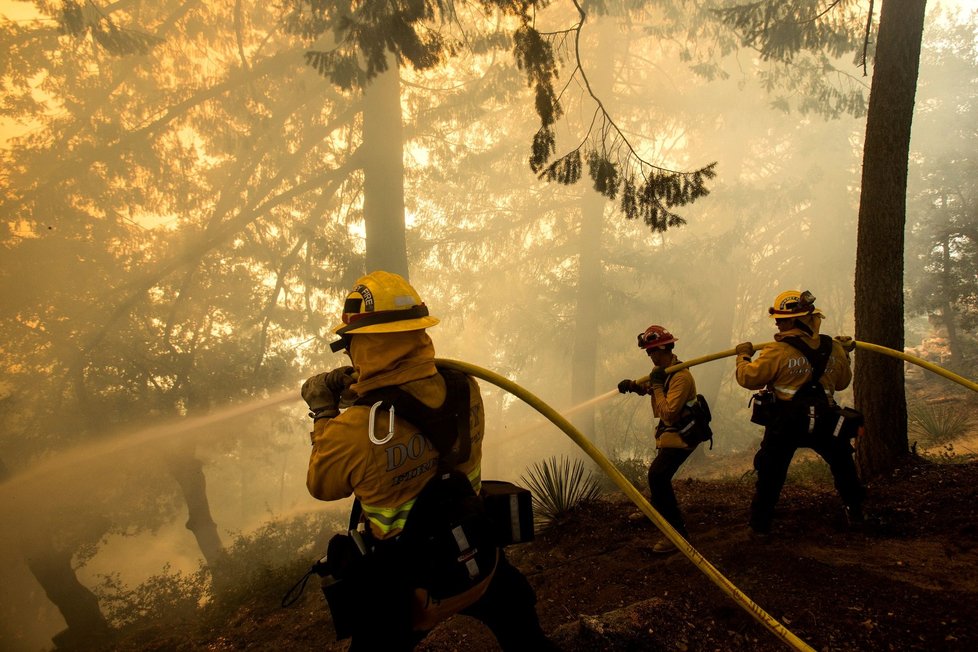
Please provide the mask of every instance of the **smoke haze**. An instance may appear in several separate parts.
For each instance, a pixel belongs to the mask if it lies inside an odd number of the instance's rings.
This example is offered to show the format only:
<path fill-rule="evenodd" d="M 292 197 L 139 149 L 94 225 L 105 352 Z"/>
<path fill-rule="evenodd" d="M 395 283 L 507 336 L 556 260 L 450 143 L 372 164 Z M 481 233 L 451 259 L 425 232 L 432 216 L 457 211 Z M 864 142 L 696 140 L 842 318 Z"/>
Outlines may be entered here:
<path fill-rule="evenodd" d="M 204 3 L 184 16 L 178 2 L 138 3 L 142 13 L 118 8 L 111 18 L 131 33 L 129 42 L 99 41 L 98 20 L 85 8 L 76 34 L 58 31 L 58 17 L 10 0 L 0 2 L 4 22 L 3 209 L 2 318 L 4 361 L 0 369 L 0 549 L 0 634 L 9 650 L 45 650 L 66 624 L 26 564 L 46 549 L 67 553 L 81 585 L 93 590 L 111 576 L 130 588 L 165 570 L 191 574 L 205 561 L 200 531 L 187 529 L 190 487 L 203 478 L 214 531 L 224 545 L 267 524 L 311 513 L 343 524 L 350 503 L 317 503 L 304 488 L 311 424 L 298 390 L 305 377 L 347 362 L 328 348 L 344 294 L 370 261 L 366 170 L 383 162 L 363 142 L 362 104 L 378 97 L 336 86 L 303 62 L 308 49 L 328 49 L 327 36 L 309 44 L 283 28 L 284 18 L 266 3 Z M 399 67 L 402 147 L 403 176 L 379 175 L 404 191 L 405 245 L 411 281 L 440 323 L 430 331 L 438 356 L 472 363 L 512 379 L 566 416 L 612 459 L 649 461 L 654 453 L 649 400 L 613 392 L 619 380 L 647 375 L 651 367 L 634 340 L 650 323 L 666 325 L 678 338 L 676 353 L 686 360 L 731 348 L 741 340 L 770 341 L 774 329 L 766 309 L 781 289 L 811 289 L 826 316 L 824 334 L 853 334 L 853 280 L 864 113 L 831 109 L 832 99 L 806 97 L 805 79 L 789 92 L 776 82 L 791 72 L 729 42 L 730 35 L 665 9 L 588 19 L 581 63 L 602 102 L 640 156 L 672 171 L 718 164 L 709 195 L 677 209 L 686 224 L 660 232 L 622 216 L 617 203 L 597 196 L 586 174 L 577 185 L 545 184 L 526 164 L 538 125 L 533 95 L 493 22 L 459 6 L 475 50 L 424 72 Z M 961 170 L 960 160 L 943 154 L 974 151 L 974 123 L 959 117 L 975 93 L 975 3 L 934 3 L 925 38 L 914 133 L 908 225 L 926 225 L 935 203 L 932 176 Z M 518 481 L 530 466 L 553 456 L 584 457 L 571 440 L 532 409 L 482 380 L 487 424 L 482 477 Z M 760 440 L 728 359 L 693 368 L 697 386 L 713 406 L 715 447 L 683 470 L 691 475 L 744 464 Z M 564 115 L 554 128 L 558 153 L 574 148 L 594 125 L 594 103 L 577 77 L 564 91 Z M 867 93 L 870 79 L 848 58 L 823 62 L 839 95 Z M 556 31 L 572 23 L 576 12 L 556 2 L 539 17 Z M 933 336 L 924 305 L 908 322 L 908 344 Z M 931 244 L 908 237 L 908 262 L 931 251 Z M 908 263 L 908 294 L 928 270 Z"/>

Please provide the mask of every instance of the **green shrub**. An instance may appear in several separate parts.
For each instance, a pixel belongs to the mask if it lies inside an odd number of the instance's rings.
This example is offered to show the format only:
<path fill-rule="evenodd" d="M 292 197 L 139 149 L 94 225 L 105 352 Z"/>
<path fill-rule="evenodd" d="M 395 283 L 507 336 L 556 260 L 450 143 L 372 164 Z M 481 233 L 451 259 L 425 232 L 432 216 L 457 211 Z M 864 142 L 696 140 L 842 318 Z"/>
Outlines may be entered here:
<path fill-rule="evenodd" d="M 236 536 L 221 558 L 210 568 L 202 566 L 192 573 L 173 572 L 167 563 L 161 572 L 132 589 L 122 583 L 118 575 L 103 576 L 95 591 L 105 616 L 113 626 L 119 629 L 136 629 L 192 623 L 205 627 L 224 618 L 227 611 L 251 601 L 275 606 L 288 589 L 323 553 L 330 534 L 344 528 L 340 523 L 317 515 L 306 515 L 286 521 L 268 522 L 250 534 Z"/>
<path fill-rule="evenodd" d="M 908 408 L 908 429 L 912 436 L 918 437 L 922 446 L 927 447 L 942 445 L 960 437 L 968 430 L 969 424 L 968 412 L 953 404 L 943 404 L 939 405 L 919 405 Z"/>
<path fill-rule="evenodd" d="M 160 574 L 151 577 L 141 584 L 131 589 L 122 583 L 118 574 L 101 577 L 101 582 L 95 589 L 102 612 L 110 624 L 119 629 L 150 622 L 162 623 L 171 625 L 191 622 L 196 619 L 209 591 L 209 581 L 206 573 L 201 569 L 192 573 L 173 572 L 169 564 L 165 564 Z"/>
<path fill-rule="evenodd" d="M 650 461 L 646 459 L 631 457 L 629 458 L 614 458 L 610 460 L 618 470 L 639 492 L 648 489 L 648 472 Z M 599 485 L 602 491 L 608 492 L 613 491 L 620 491 L 620 487 L 610 479 L 602 470 L 599 476 Z"/>
<path fill-rule="evenodd" d="M 526 475 L 521 477 L 521 482 L 530 489 L 533 499 L 535 519 L 541 526 L 545 526 L 565 516 L 578 506 L 593 501 L 600 493 L 599 485 L 594 477 L 581 460 L 577 460 L 572 464 L 568 458 L 562 457 L 559 462 L 555 456 L 550 459 L 533 465 L 529 468 Z"/>
<path fill-rule="evenodd" d="M 240 535 L 227 547 L 224 556 L 212 567 L 213 591 L 216 602 L 234 605 L 255 597 L 277 600 L 284 591 L 282 587 L 283 577 L 301 576 L 325 551 L 325 544 L 331 534 L 346 528 L 335 521 L 325 520 L 320 516 L 307 515 L 287 521 L 273 521 L 265 524 L 247 535 Z"/>

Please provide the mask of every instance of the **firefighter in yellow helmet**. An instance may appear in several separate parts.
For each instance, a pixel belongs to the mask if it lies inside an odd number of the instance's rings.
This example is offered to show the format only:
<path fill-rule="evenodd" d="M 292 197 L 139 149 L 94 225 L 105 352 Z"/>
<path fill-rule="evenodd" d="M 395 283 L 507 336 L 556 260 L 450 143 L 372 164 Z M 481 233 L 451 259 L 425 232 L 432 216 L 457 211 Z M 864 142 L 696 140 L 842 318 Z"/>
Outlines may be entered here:
<path fill-rule="evenodd" d="M 330 568 L 333 577 L 340 576 L 352 592 L 330 606 L 335 621 L 352 636 L 351 650 L 411 650 L 436 623 L 460 611 L 483 621 L 495 634 L 503 649 L 549 648 L 535 612 L 535 594 L 523 575 L 507 562 L 501 548 L 487 535 L 477 495 L 481 482 L 481 457 L 484 428 L 483 402 L 476 380 L 464 374 L 436 368 L 434 346 L 425 329 L 439 323 L 414 289 L 401 275 L 377 270 L 359 279 L 346 299 L 333 350 L 345 350 L 353 364 L 308 378 L 301 390 L 314 420 L 307 486 L 314 498 L 330 501 L 356 496 L 350 526 L 366 552 L 342 568 Z M 449 510 L 461 525 L 449 534 L 437 530 Z M 454 548 L 443 554 L 439 545 L 446 537 Z M 336 557 L 332 540 L 326 564 Z"/>
<path fill-rule="evenodd" d="M 850 524 L 862 521 L 862 507 L 865 491 L 858 478 L 853 458 L 854 450 L 848 438 L 840 438 L 821 426 L 826 421 L 819 417 L 835 405 L 834 393 L 849 386 L 852 376 L 849 354 L 855 346 L 851 337 L 838 336 L 834 339 L 819 333 L 824 314 L 815 306 L 815 298 L 810 291 L 787 290 L 779 294 L 768 311 L 778 330 L 773 344 L 762 349 L 757 359 L 753 361 L 754 347 L 750 341 L 736 345 L 736 382 L 746 389 L 766 389 L 773 393 L 774 401 L 754 463 L 757 477 L 754 496 L 750 508 L 749 526 L 755 533 L 769 534 L 776 505 L 795 451 L 801 447 L 813 449 L 828 463 Z"/>
<path fill-rule="evenodd" d="M 680 362 L 673 350 L 677 340 L 671 332 L 659 325 L 652 325 L 638 335 L 638 345 L 649 357 L 654 366 L 647 385 L 640 385 L 629 379 L 620 382 L 618 388 L 621 393 L 636 393 L 651 396 L 653 415 L 659 419 L 655 431 L 656 455 L 648 471 L 648 479 L 652 505 L 667 522 L 685 538 L 690 539 L 672 484 L 672 478 L 698 445 L 698 441 L 684 439 L 681 429 L 681 420 L 689 410 L 689 405 L 697 401 L 697 393 L 694 379 L 690 371 L 686 368 L 667 376 L 664 369 Z M 653 552 L 663 554 L 675 552 L 677 548 L 668 538 L 662 537 L 652 548 Z"/>

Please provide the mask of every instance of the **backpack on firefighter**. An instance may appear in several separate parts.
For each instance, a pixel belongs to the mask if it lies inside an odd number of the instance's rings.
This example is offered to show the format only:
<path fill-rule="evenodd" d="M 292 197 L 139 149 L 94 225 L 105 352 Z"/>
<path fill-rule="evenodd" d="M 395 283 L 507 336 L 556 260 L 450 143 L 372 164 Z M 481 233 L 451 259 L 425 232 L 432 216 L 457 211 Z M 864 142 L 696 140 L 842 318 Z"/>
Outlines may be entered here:
<path fill-rule="evenodd" d="M 855 409 L 830 403 L 820 380 L 824 374 L 833 349 L 833 339 L 826 335 L 820 335 L 818 348 L 814 349 L 809 346 L 799 337 L 787 337 L 781 340 L 799 351 L 805 356 L 812 368 L 811 376 L 790 401 L 777 401 L 778 407 L 787 418 L 800 425 L 805 432 L 842 438 L 848 440 L 856 437 L 863 423 L 863 415 Z"/>
<path fill-rule="evenodd" d="M 710 424 L 712 416 L 708 403 L 702 394 L 698 394 L 685 404 L 676 423 L 670 427 L 675 431 L 687 446 L 694 447 L 700 443 L 710 441 L 710 451 L 713 447 L 713 434 Z M 665 380 L 663 391 L 667 394 L 672 375 L 671 373 Z M 660 420 L 660 427 L 665 427 Z"/>
<path fill-rule="evenodd" d="M 371 431 L 376 410 L 389 411 L 391 425 L 395 415 L 417 426 L 439 455 L 437 471 L 418 494 L 402 532 L 392 540 L 374 540 L 369 531 L 358 528 L 362 511 L 358 500 L 354 501 L 348 533 L 335 535 L 329 542 L 326 556 L 318 561 L 283 600 L 283 607 L 295 601 L 311 573 L 319 574 L 339 640 L 351 636 L 360 609 L 372 610 L 377 606 L 376 583 L 386 584 L 387 599 L 409 599 L 425 605 L 445 603 L 443 611 L 458 611 L 481 597 L 496 567 L 500 547 L 533 539 L 532 502 L 530 492 L 507 482 L 484 481 L 481 495 L 476 494 L 468 478 L 454 467 L 468 460 L 471 451 L 470 422 L 470 385 L 464 372 L 438 367 L 446 385 L 446 397 L 442 405 L 433 409 L 397 386 L 381 388 L 359 398 L 355 404 L 371 408 Z M 417 608 L 411 619 L 415 629 L 427 629 L 437 622 Z"/>

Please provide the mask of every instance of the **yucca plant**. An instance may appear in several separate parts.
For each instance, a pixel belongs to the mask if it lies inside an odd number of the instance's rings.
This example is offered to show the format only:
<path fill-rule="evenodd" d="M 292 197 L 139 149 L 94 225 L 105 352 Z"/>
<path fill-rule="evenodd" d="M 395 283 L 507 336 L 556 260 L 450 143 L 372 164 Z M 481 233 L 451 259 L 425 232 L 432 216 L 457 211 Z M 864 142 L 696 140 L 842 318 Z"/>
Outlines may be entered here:
<path fill-rule="evenodd" d="M 908 409 L 908 424 L 910 432 L 919 437 L 923 446 L 933 446 L 943 444 L 958 438 L 966 432 L 969 426 L 969 417 L 967 412 L 949 404 L 941 405 L 919 405 Z"/>
<path fill-rule="evenodd" d="M 530 489 L 533 498 L 534 516 L 539 525 L 546 526 L 566 515 L 576 507 L 594 500 L 600 493 L 599 484 L 580 459 L 571 463 L 570 459 L 562 456 L 560 460 L 555 457 L 533 464 L 521 478 L 521 482 Z"/>

